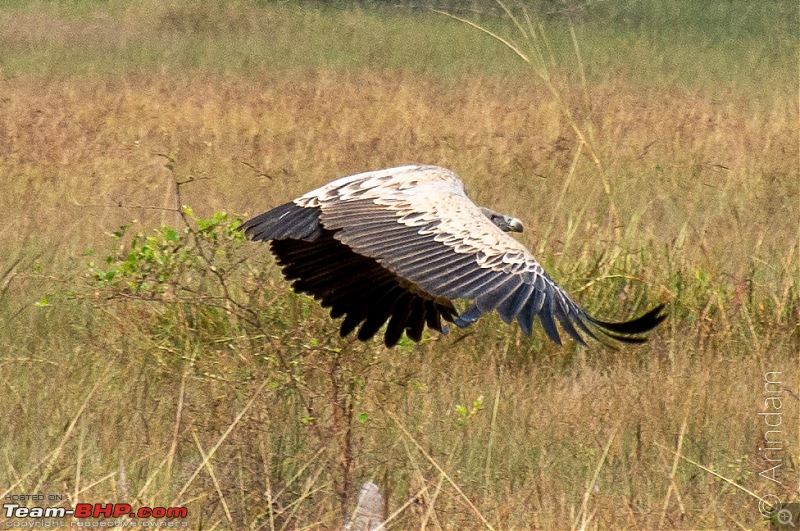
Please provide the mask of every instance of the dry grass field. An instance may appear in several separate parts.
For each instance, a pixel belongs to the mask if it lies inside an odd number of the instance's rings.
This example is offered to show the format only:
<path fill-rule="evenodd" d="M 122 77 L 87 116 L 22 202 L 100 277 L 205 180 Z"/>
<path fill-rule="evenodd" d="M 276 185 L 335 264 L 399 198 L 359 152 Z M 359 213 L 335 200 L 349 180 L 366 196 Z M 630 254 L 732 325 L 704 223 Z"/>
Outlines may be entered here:
<path fill-rule="evenodd" d="M 329 8 L 315 4 L 148 2 L 9 2 L 0 8 L 0 204 L 0 382 L 4 412 L 0 430 L 0 494 L 59 494 L 68 508 L 79 502 L 188 507 L 191 529 L 337 529 L 363 481 L 376 481 L 387 499 L 390 529 L 768 529 L 757 499 L 797 500 L 800 470 L 800 179 L 796 5 L 723 2 L 564 2 L 565 12 L 542 0 L 531 7 L 553 90 L 509 50 L 474 28 L 424 10 L 374 6 Z M 531 339 L 490 315 L 471 327 L 388 350 L 377 340 L 364 344 L 338 338 L 338 326 L 314 300 L 291 293 L 264 245 L 242 241 L 235 224 L 338 176 L 411 162 L 443 165 L 460 173 L 475 201 L 523 219 L 527 229 L 520 237 L 559 282 L 596 316 L 622 320 L 664 301 L 671 315 L 644 346 L 552 345 L 539 329 Z M 514 27 L 491 6 L 457 13 L 513 37 Z M 4 527 L 29 521 L 1 515 Z"/>

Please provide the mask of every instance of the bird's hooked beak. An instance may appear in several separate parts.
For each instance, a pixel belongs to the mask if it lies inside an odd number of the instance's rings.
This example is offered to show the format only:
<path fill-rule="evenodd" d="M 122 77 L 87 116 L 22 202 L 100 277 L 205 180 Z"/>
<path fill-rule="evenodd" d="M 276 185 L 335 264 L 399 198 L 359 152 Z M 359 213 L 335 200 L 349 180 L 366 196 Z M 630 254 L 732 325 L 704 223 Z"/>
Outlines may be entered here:
<path fill-rule="evenodd" d="M 524 228 L 522 223 L 519 219 L 508 216 L 504 216 L 509 232 L 517 232 L 522 233 Z"/>

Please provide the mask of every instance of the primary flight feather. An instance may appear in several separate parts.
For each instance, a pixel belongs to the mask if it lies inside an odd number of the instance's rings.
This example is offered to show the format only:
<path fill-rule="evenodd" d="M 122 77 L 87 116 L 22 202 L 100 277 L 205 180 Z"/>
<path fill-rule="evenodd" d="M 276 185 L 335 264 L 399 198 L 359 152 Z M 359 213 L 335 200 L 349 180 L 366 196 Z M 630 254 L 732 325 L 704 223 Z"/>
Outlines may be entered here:
<path fill-rule="evenodd" d="M 637 343 L 665 318 L 661 305 L 634 320 L 614 323 L 595 319 L 574 302 L 565 291 L 552 280 L 526 248 L 507 232 L 522 232 L 521 221 L 475 205 L 466 194 L 462 180 L 453 172 L 442 167 L 412 165 L 363 173 L 339 179 L 247 221 L 242 227 L 251 240 L 268 241 L 284 275 L 296 291 L 312 295 L 330 309 L 332 318 L 344 317 L 340 332 L 343 337 L 357 329 L 360 341 L 373 337 L 388 320 L 383 340 L 388 348 L 397 344 L 404 331 L 411 340 L 420 341 L 425 326 L 446 334 L 442 319 L 466 328 L 483 314 L 496 310 L 505 323 L 517 320 L 524 333 L 530 336 L 537 315 L 549 339 L 561 344 L 556 324 L 579 343 L 585 344 L 581 333 L 598 340 L 596 333 L 620 341 Z M 473 300 L 473 305 L 460 316 L 452 303 L 457 299 Z"/>

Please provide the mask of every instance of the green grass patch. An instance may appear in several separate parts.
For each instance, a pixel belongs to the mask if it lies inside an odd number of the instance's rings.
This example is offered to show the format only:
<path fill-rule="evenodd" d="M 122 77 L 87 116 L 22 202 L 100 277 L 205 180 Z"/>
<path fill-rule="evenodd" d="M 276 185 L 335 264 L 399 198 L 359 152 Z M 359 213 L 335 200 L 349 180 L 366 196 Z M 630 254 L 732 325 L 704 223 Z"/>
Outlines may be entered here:
<path fill-rule="evenodd" d="M 413 4 L 390 7 L 375 5 L 328 7 L 316 4 L 296 6 L 238 1 L 201 3 L 177 1 L 115 2 L 12 2 L 1 6 L 0 46 L 5 50 L 0 65 L 6 75 L 112 75 L 154 69 L 175 74 L 195 68 L 246 75 L 256 72 L 302 68 L 348 70 L 375 68 L 407 69 L 421 74 L 459 79 L 476 75 L 521 76 L 527 73 L 516 58 L 488 36 Z M 575 27 L 590 81 L 597 83 L 621 76 L 630 82 L 700 88 L 709 91 L 731 90 L 756 96 L 759 84 L 775 84 L 789 88 L 795 84 L 798 14 L 791 2 L 750 3 L 740 2 L 617 2 L 582 5 L 579 1 L 559 7 L 544 1 L 526 8 L 548 40 L 551 68 L 566 75 L 577 72 L 575 52 L 568 27 Z M 488 2 L 477 11 L 452 11 L 509 36 L 514 28 L 494 3 Z"/>

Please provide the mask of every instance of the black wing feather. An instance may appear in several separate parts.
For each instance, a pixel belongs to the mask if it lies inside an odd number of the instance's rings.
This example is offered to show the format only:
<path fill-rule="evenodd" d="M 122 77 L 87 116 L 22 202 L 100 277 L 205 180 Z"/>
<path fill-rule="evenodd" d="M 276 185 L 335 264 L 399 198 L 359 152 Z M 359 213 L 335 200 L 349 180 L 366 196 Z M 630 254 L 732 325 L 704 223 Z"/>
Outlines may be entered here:
<path fill-rule="evenodd" d="M 409 283 L 384 267 L 375 259 L 355 252 L 335 237 L 336 231 L 325 230 L 321 225 L 319 208 L 302 208 L 293 203 L 287 203 L 248 221 L 242 227 L 249 238 L 257 240 L 271 240 L 270 247 L 287 280 L 293 281 L 292 286 L 296 291 L 309 294 L 321 302 L 324 307 L 331 307 L 331 317 L 344 317 L 339 332 L 344 337 L 358 329 L 358 340 L 367 340 L 374 336 L 387 321 L 391 320 L 384 339 L 387 346 L 394 346 L 405 331 L 412 340 L 419 341 L 426 323 L 432 328 L 441 332 L 447 331 L 441 324 L 442 319 L 452 322 L 457 314 L 451 303 L 437 300 L 413 289 Z"/>
<path fill-rule="evenodd" d="M 249 220 L 240 227 L 245 231 L 246 236 L 255 241 L 279 240 L 288 238 L 301 239 L 309 241 L 314 241 L 322 234 L 322 227 L 320 223 L 320 210 L 316 208 L 301 208 L 293 202 L 288 202 Z"/>
<path fill-rule="evenodd" d="M 558 345 L 562 344 L 553 316 L 553 296 L 546 296 L 545 299 L 544 305 L 541 311 L 537 314 L 545 332 L 552 341 Z"/>

